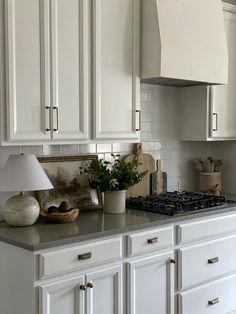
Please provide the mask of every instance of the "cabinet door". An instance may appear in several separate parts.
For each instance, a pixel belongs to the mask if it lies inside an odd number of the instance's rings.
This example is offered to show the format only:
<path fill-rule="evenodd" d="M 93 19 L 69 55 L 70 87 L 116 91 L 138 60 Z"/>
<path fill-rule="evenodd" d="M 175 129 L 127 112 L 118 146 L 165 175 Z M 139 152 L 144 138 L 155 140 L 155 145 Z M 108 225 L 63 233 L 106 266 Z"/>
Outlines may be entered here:
<path fill-rule="evenodd" d="M 52 32 L 51 37 L 51 44 L 52 50 L 51 54 L 52 72 L 52 129 L 54 139 L 86 139 L 88 136 L 88 125 L 87 121 L 88 117 L 87 113 L 88 111 L 88 57 L 88 0 L 51 0 L 51 28 Z"/>
<path fill-rule="evenodd" d="M 139 58 L 139 0 L 93 0 L 93 36 L 94 75 L 94 85 L 94 139 L 132 139 L 140 137 L 137 131 L 139 115 L 136 111 L 139 107 L 138 102 L 139 96 L 138 85 L 139 68 L 138 70 Z"/>
<path fill-rule="evenodd" d="M 40 296 L 39 303 L 39 307 L 40 309 L 39 314 L 84 314 L 84 303 L 85 291 L 80 289 L 80 285 L 84 285 L 84 280 L 83 276 L 82 276 L 71 279 L 62 280 L 52 284 L 43 285 L 39 287 Z"/>
<path fill-rule="evenodd" d="M 211 118 L 211 136 L 214 138 L 236 138 L 236 108 L 235 104 L 236 96 L 236 36 L 236 12 L 229 12 L 225 10 L 224 13 L 224 17 L 226 33 L 228 47 L 229 63 L 229 70 L 228 85 L 216 86 L 211 88 L 212 90 L 211 109 L 212 107 Z"/>
<path fill-rule="evenodd" d="M 173 314 L 174 310 L 173 299 L 174 295 L 173 274 L 173 265 L 170 260 L 173 258 L 173 252 L 162 254 L 144 258 L 128 263 L 129 277 L 129 301 L 128 308 L 129 306 L 128 314 L 142 314 L 146 313 L 151 314 Z"/>
<path fill-rule="evenodd" d="M 178 92 L 179 98 L 179 136 L 181 140 L 200 141 L 219 139 L 236 139 L 236 105 L 235 107 L 236 92 L 236 12 L 235 8 L 231 5 L 224 3 L 223 5 L 226 36 L 228 48 L 229 63 L 228 70 L 228 85 L 220 85 L 212 87 L 198 86 L 180 88 Z"/>
<path fill-rule="evenodd" d="M 102 270 L 89 273 L 86 277 L 87 287 L 87 296 L 86 300 L 87 310 L 86 314 L 123 314 L 122 305 L 122 266 L 116 266 Z"/>
<path fill-rule="evenodd" d="M 50 77 L 49 68 L 49 46 L 48 41 L 49 33 L 48 12 L 47 8 L 48 4 L 48 0 L 5 0 L 6 50 L 6 105 L 7 127 L 7 140 L 19 141 L 22 140 L 45 140 L 49 139 L 50 135 L 46 130 L 49 126 L 49 110 L 45 107 L 50 105 L 49 84 Z"/>

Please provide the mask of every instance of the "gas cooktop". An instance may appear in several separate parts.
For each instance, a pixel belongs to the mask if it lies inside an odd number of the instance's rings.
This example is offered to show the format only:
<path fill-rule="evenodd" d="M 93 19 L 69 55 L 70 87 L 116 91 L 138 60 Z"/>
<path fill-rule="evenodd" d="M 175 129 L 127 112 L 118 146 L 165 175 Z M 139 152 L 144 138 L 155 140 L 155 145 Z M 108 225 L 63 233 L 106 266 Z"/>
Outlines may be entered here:
<path fill-rule="evenodd" d="M 126 207 L 129 208 L 170 215 L 174 215 L 189 214 L 201 212 L 229 207 L 229 203 L 236 203 L 236 202 L 232 201 L 226 201 L 226 198 L 223 196 L 217 196 L 210 194 L 198 192 L 176 192 L 165 192 L 158 195 L 152 195 L 145 197 L 131 197 L 126 200 Z"/>

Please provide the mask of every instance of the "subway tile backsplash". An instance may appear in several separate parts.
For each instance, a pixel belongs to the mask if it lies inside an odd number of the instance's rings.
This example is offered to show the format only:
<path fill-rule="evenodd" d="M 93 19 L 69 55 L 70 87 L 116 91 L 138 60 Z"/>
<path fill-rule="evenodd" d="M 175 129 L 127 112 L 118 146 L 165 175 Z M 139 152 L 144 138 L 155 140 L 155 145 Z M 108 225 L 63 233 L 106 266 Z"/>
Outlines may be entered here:
<path fill-rule="evenodd" d="M 173 87 L 167 87 L 148 84 L 141 84 L 141 91 L 140 95 L 142 116 L 141 114 L 141 122 L 142 130 L 140 136 L 141 141 L 143 145 L 143 152 L 151 154 L 156 159 L 161 159 L 163 171 L 168 172 L 168 190 L 172 191 L 180 189 L 188 190 L 192 190 L 196 189 L 197 183 L 197 177 L 190 160 L 197 156 L 207 157 L 211 152 L 211 143 L 200 143 L 182 142 L 178 141 L 178 116 L 177 89 Z M 22 152 L 43 155 L 54 155 L 83 154 L 98 154 L 99 158 L 110 158 L 110 152 L 119 153 L 123 156 L 132 152 L 132 143 L 100 143 L 81 144 L 75 145 L 47 145 L 29 146 L 7 147 L 0 147 L 0 168 L 9 154 Z M 6 198 L 2 195 L 0 194 L 0 199 Z"/>

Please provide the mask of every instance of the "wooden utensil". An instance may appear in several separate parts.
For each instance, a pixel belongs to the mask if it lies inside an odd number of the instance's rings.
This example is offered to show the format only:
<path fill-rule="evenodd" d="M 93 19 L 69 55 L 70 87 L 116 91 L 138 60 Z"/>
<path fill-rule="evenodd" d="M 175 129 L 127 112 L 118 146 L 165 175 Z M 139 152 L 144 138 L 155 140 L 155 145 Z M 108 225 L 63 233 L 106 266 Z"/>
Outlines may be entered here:
<path fill-rule="evenodd" d="M 153 158 L 150 154 L 143 153 L 142 150 L 142 144 L 140 143 L 136 143 L 133 147 L 133 154 L 128 154 L 130 155 L 125 156 L 123 160 L 127 162 L 136 163 L 138 166 L 138 170 L 139 172 L 146 171 L 147 169 L 148 173 L 145 176 L 141 182 L 131 187 L 127 190 L 126 197 L 132 197 L 145 196 L 150 195 L 150 174 L 154 172 L 155 170 L 155 162 Z"/>

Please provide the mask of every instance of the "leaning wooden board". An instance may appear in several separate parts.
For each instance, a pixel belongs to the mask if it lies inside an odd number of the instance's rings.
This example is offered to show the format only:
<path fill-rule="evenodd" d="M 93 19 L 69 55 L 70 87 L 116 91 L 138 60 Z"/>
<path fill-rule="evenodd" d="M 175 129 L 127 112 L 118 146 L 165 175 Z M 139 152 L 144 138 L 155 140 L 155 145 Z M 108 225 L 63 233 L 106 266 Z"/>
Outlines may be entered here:
<path fill-rule="evenodd" d="M 157 194 L 158 194 L 162 193 L 164 189 L 163 186 L 163 173 L 161 167 L 161 160 L 156 160 L 156 166 L 157 182 Z"/>
<path fill-rule="evenodd" d="M 150 195 L 150 174 L 154 172 L 155 170 L 155 162 L 153 158 L 150 154 L 143 153 L 142 150 L 142 144 L 138 143 L 139 144 L 134 144 L 133 154 L 130 154 L 124 157 L 123 161 L 134 163 L 138 163 L 138 171 L 140 172 L 148 170 L 148 172 L 145 176 L 141 182 L 131 187 L 127 190 L 126 197 L 132 197 L 145 196 Z"/>
<path fill-rule="evenodd" d="M 151 174 L 150 184 L 151 184 L 150 194 L 153 195 L 158 195 L 162 193 L 167 191 L 167 174 L 166 172 L 162 172 L 161 165 L 161 160 L 156 160 L 156 171 L 152 173 Z"/>

